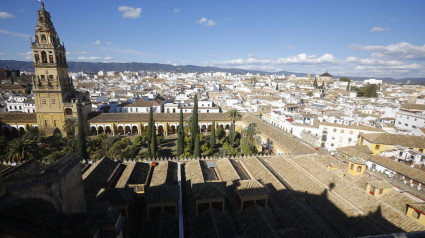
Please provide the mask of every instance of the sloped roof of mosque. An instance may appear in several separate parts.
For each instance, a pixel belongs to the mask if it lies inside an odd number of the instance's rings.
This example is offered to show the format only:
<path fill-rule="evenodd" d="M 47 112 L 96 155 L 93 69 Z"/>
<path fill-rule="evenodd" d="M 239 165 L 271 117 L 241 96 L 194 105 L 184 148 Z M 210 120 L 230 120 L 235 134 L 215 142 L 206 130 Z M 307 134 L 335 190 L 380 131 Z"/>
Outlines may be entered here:
<path fill-rule="evenodd" d="M 367 134 L 361 133 L 360 135 L 366 140 L 372 143 L 378 144 L 393 145 L 398 145 L 407 147 L 420 148 L 425 148 L 425 137 L 421 136 L 416 136 L 399 134 L 377 133 L 371 134 Z"/>
<path fill-rule="evenodd" d="M 240 182 L 239 180 L 239 184 L 236 189 L 237 189 L 238 193 L 242 196 L 261 195 L 268 194 L 267 190 L 265 189 L 263 185 L 256 180 L 241 180 Z"/>
<path fill-rule="evenodd" d="M 316 153 L 316 151 L 311 147 L 294 138 L 294 136 L 287 133 L 281 130 L 266 122 L 259 118 L 248 113 L 243 116 L 242 121 L 247 124 L 255 123 L 260 132 L 263 138 L 269 138 L 273 143 L 273 145 L 281 148 L 285 154 L 307 154 Z"/>
<path fill-rule="evenodd" d="M 90 113 L 88 121 L 89 123 L 108 122 L 147 122 L 149 118 L 149 113 Z M 230 121 L 230 120 L 225 113 L 198 113 L 198 121 L 213 121 L 211 120 L 220 121 Z M 179 122 L 179 113 L 154 113 L 153 116 L 154 120 L 158 122 Z M 190 113 L 183 113 L 184 120 L 193 115 Z"/>
<path fill-rule="evenodd" d="M 320 75 L 320 77 L 332 77 L 332 75 L 330 75 L 326 70 L 326 72 Z"/>
<path fill-rule="evenodd" d="M 37 123 L 36 113 L 0 113 L 0 121 L 1 121 L 5 123 L 14 123 L 12 122 L 19 123 Z"/>
<path fill-rule="evenodd" d="M 226 187 L 226 183 L 224 182 L 205 182 L 207 183 L 193 184 L 192 189 L 192 193 L 195 200 L 201 199 L 218 198 L 224 198 L 226 195 L 225 191 Z"/>

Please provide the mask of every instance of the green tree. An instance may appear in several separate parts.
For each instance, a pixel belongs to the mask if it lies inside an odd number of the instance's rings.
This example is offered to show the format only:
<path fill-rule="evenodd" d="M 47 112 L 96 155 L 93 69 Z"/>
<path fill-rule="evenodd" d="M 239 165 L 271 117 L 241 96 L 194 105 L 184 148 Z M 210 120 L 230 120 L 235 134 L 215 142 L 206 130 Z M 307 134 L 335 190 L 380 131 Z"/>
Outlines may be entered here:
<path fill-rule="evenodd" d="M 150 146 L 151 153 L 150 151 L 151 158 L 156 158 L 157 154 L 157 140 L 156 131 L 154 126 L 152 126 L 152 130 L 151 134 L 152 136 Z M 153 125 L 155 125 L 155 121 L 153 119 Z"/>
<path fill-rule="evenodd" d="M 256 147 L 260 144 L 260 139 L 258 135 L 259 133 L 255 123 L 252 123 L 242 130 L 241 149 L 243 150 L 244 154 L 249 155 L 254 154 L 258 151 Z"/>
<path fill-rule="evenodd" d="M 339 81 L 344 82 L 350 82 L 351 80 L 347 77 L 341 77 L 339 80 Z"/>
<path fill-rule="evenodd" d="M 275 90 L 278 91 L 279 90 L 278 85 L 277 83 L 276 86 Z"/>
<path fill-rule="evenodd" d="M 86 138 L 86 131 L 84 125 L 84 117 L 83 119 L 81 104 L 78 104 L 77 108 L 78 118 L 78 126 L 79 124 L 78 131 L 78 150 L 83 159 L 86 159 L 86 161 L 89 157 L 87 153 Z"/>
<path fill-rule="evenodd" d="M 221 128 L 223 127 L 218 127 L 216 131 L 215 132 L 215 137 L 219 140 L 220 140 L 225 137 L 225 133 L 226 135 L 225 131 Z"/>
<path fill-rule="evenodd" d="M 73 118 L 67 118 L 65 121 L 63 128 L 63 129 L 69 137 L 70 136 L 74 136 L 75 134 L 76 120 Z"/>
<path fill-rule="evenodd" d="M 211 129 L 210 138 L 210 148 L 213 150 L 214 149 L 216 144 L 215 129 L 215 121 L 213 121 Z"/>
<path fill-rule="evenodd" d="M 106 154 L 106 153 L 108 150 L 106 141 L 108 137 L 108 136 L 103 133 L 92 139 L 89 139 L 88 143 L 87 152 L 92 160 L 95 161 L 102 159 Z"/>
<path fill-rule="evenodd" d="M 323 80 L 321 87 L 319 88 L 324 89 L 325 89 L 325 84 Z"/>
<path fill-rule="evenodd" d="M 235 126 L 235 121 L 240 120 L 241 120 L 242 116 L 241 115 L 237 109 L 230 109 L 227 113 L 228 118 L 231 120 L 232 124 L 230 128 L 229 135 L 229 140 L 232 146 L 234 145 Z"/>
<path fill-rule="evenodd" d="M 192 144 L 194 147 L 195 143 L 196 136 L 198 133 L 198 101 L 196 93 L 194 97 L 194 102 L 192 114 L 192 119 L 191 136 Z"/>
<path fill-rule="evenodd" d="M 309 93 L 308 91 L 306 95 L 310 97 L 314 96 L 313 95 L 312 91 L 309 91 Z"/>
<path fill-rule="evenodd" d="M 184 151 L 184 139 L 185 135 L 183 121 L 183 113 L 181 108 L 180 110 L 179 128 L 178 130 L 177 147 L 177 157 L 179 157 Z"/>
<path fill-rule="evenodd" d="M 148 123 L 147 138 L 149 143 L 151 142 L 152 136 L 152 128 L 154 128 L 155 124 L 153 124 L 153 109 L 151 105 L 150 109 Z"/>
<path fill-rule="evenodd" d="M 346 91 L 349 91 L 350 89 L 350 82 L 349 80 L 346 88 Z"/>
<path fill-rule="evenodd" d="M 229 132 L 229 142 L 231 146 L 234 146 L 234 124 L 231 124 Z"/>
<path fill-rule="evenodd" d="M 19 137 L 9 142 L 7 147 L 9 148 L 8 151 L 6 159 L 10 162 L 15 162 L 26 161 L 30 159 L 40 159 L 41 157 L 36 142 L 28 138 L 23 137 Z"/>
<path fill-rule="evenodd" d="M 318 85 L 317 78 L 315 78 L 313 84 L 314 88 L 318 88 Z"/>
<path fill-rule="evenodd" d="M 195 144 L 193 153 L 193 157 L 195 158 L 199 158 L 200 156 L 200 141 L 199 134 L 198 132 L 195 138 Z"/>

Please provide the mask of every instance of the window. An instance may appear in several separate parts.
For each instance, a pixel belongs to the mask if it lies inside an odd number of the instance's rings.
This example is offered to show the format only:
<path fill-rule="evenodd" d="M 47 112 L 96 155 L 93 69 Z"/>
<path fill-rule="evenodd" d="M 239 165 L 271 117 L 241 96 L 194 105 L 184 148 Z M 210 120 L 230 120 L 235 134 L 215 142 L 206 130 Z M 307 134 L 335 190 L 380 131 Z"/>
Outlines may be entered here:
<path fill-rule="evenodd" d="M 380 189 L 379 192 L 379 194 L 382 194 L 383 193 L 383 189 Z"/>
<path fill-rule="evenodd" d="M 350 169 L 353 170 L 354 170 L 354 164 L 351 164 Z"/>
<path fill-rule="evenodd" d="M 373 194 L 375 193 L 375 187 L 371 186 L 370 192 Z"/>
<path fill-rule="evenodd" d="M 55 104 L 55 98 L 51 98 L 51 104 Z"/>
<path fill-rule="evenodd" d="M 41 36 L 41 41 L 44 41 L 42 42 L 46 41 L 46 37 L 43 33 Z"/>
<path fill-rule="evenodd" d="M 420 213 L 418 211 L 414 210 L 413 209 L 412 216 L 413 217 L 417 219 L 419 219 L 420 215 Z"/>
<path fill-rule="evenodd" d="M 353 133 L 353 131 L 348 132 L 352 135 Z"/>
<path fill-rule="evenodd" d="M 352 138 L 348 138 L 348 142 L 352 142 Z"/>
<path fill-rule="evenodd" d="M 361 172 L 362 170 L 362 166 L 358 166 L 357 168 L 357 172 Z"/>
<path fill-rule="evenodd" d="M 48 127 L 48 120 L 45 120 L 45 127 Z"/>
<path fill-rule="evenodd" d="M 419 149 L 419 152 L 423 153 L 423 149 Z"/>
<path fill-rule="evenodd" d="M 380 145 L 375 145 L 375 150 L 379 150 L 380 149 Z"/>
<path fill-rule="evenodd" d="M 344 133 L 344 129 L 341 129 L 341 133 Z"/>
<path fill-rule="evenodd" d="M 331 147 L 334 147 L 334 143 L 331 143 Z"/>
<path fill-rule="evenodd" d="M 49 55 L 49 62 L 52 63 L 53 63 L 53 55 Z"/>
<path fill-rule="evenodd" d="M 338 129 L 333 129 L 333 132 L 336 132 L 337 130 Z"/>

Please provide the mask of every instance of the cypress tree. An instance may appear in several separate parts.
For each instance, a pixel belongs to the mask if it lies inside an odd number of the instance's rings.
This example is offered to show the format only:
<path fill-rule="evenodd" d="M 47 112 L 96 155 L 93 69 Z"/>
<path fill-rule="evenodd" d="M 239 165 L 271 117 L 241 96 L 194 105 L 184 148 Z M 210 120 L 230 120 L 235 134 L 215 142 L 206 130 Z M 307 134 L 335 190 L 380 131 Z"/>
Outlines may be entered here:
<path fill-rule="evenodd" d="M 195 158 L 199 158 L 200 156 L 200 142 L 199 133 L 197 133 L 196 136 L 195 140 L 195 144 L 193 153 L 193 157 Z"/>
<path fill-rule="evenodd" d="M 210 137 L 210 148 L 213 149 L 214 149 L 216 143 L 215 132 L 215 121 L 213 121 L 212 126 Z"/>
<path fill-rule="evenodd" d="M 275 88 L 278 92 L 278 84 L 276 84 L 276 88 Z"/>
<path fill-rule="evenodd" d="M 150 145 L 151 147 L 151 156 L 152 158 L 156 158 L 157 152 L 157 142 L 155 126 L 155 122 L 156 121 L 152 120 L 152 129 L 151 134 L 152 136 Z"/>
<path fill-rule="evenodd" d="M 152 134 L 152 128 L 154 128 L 153 119 L 153 109 L 151 105 L 150 109 L 149 118 L 148 125 L 147 138 L 148 142 L 151 142 Z"/>
<path fill-rule="evenodd" d="M 349 91 L 350 89 L 350 81 L 349 81 L 346 88 L 346 91 Z"/>
<path fill-rule="evenodd" d="M 179 157 L 184 151 L 184 130 L 183 117 L 183 113 L 181 108 L 180 113 L 179 127 L 178 131 L 177 148 L 177 157 Z"/>
<path fill-rule="evenodd" d="M 194 102 L 192 114 L 192 123 L 191 134 L 192 148 L 194 147 L 195 143 L 196 136 L 198 133 L 198 102 L 197 95 L 195 95 L 194 98 Z"/>
<path fill-rule="evenodd" d="M 321 89 L 325 89 L 325 84 L 323 80 L 321 87 Z"/>
<path fill-rule="evenodd" d="M 87 159 L 86 160 L 89 158 L 86 147 L 86 138 L 83 118 L 81 104 L 79 104 L 77 105 L 78 123 L 78 143 L 77 141 L 78 150 L 83 159 Z"/>
<path fill-rule="evenodd" d="M 313 84 L 314 88 L 318 88 L 317 78 L 316 79 L 315 77 L 314 82 Z"/>
<path fill-rule="evenodd" d="M 234 124 L 232 123 L 230 127 L 229 134 L 229 141 L 232 146 L 234 146 Z"/>

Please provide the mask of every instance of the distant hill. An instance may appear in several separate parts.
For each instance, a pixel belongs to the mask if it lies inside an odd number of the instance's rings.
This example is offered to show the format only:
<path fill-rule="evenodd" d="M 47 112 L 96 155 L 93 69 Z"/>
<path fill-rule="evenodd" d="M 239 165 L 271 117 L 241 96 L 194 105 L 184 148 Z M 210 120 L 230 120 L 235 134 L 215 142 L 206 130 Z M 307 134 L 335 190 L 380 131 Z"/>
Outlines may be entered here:
<path fill-rule="evenodd" d="M 99 71 L 144 71 L 165 72 L 188 73 L 192 73 L 196 72 L 200 73 L 215 72 L 225 72 L 235 74 L 244 74 L 248 73 L 255 74 L 282 74 L 289 75 L 293 74 L 297 76 L 305 76 L 307 73 L 298 73 L 286 71 L 272 72 L 253 70 L 248 70 L 232 68 L 222 68 L 207 66 L 183 65 L 174 66 L 170 64 L 148 63 L 139 63 L 135 62 L 125 63 L 119 63 L 111 62 L 113 63 L 91 62 L 68 62 L 69 70 L 71 72 L 93 72 L 97 73 Z M 28 71 L 34 71 L 32 62 L 28 61 L 4 60 L 0 60 L 0 68 L 8 67 L 11 69 L 18 69 Z M 346 76 L 353 80 L 363 80 L 371 78 L 381 79 L 387 82 L 402 83 L 410 82 L 412 84 L 425 84 L 425 78 L 404 78 L 400 79 L 388 78 L 364 77 L 354 77 Z M 333 76 L 338 78 L 339 76 Z"/>

